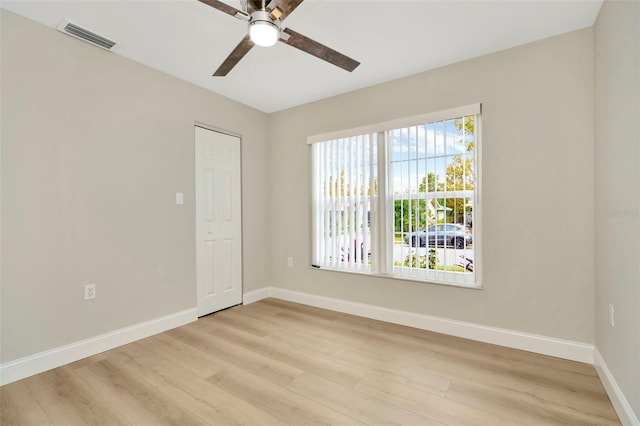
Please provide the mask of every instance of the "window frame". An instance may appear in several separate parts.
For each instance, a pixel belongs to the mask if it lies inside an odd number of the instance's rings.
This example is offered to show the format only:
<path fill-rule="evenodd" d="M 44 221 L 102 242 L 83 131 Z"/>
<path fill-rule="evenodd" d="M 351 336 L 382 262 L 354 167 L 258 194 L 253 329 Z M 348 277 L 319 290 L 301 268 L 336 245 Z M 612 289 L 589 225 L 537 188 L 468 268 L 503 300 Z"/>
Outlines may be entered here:
<path fill-rule="evenodd" d="M 459 107 L 402 118 L 350 129 L 331 132 L 307 137 L 311 167 L 310 183 L 312 188 L 310 200 L 310 214 L 311 218 L 309 267 L 327 271 L 359 274 L 368 276 L 474 289 L 482 289 L 482 139 L 482 104 L 476 103 Z M 449 120 L 466 116 L 475 116 L 475 144 L 474 151 L 476 168 L 475 175 L 473 216 L 474 278 L 473 283 L 455 282 L 444 279 L 430 278 L 438 275 L 437 271 L 430 271 L 431 277 L 420 277 L 394 273 L 393 257 L 394 213 L 394 194 L 387 189 L 391 186 L 389 168 L 392 145 L 387 139 L 388 132 L 392 130 L 424 125 L 424 124 Z M 376 204 L 371 210 L 373 217 L 371 225 L 371 246 L 376 250 L 372 250 L 372 266 L 369 270 L 319 266 L 315 264 L 316 255 L 315 251 L 317 226 L 314 206 L 317 195 L 315 182 L 317 175 L 318 164 L 313 155 L 313 145 L 322 142 L 372 134 L 377 134 L 377 174 L 378 196 L 371 195 L 371 202 Z"/>

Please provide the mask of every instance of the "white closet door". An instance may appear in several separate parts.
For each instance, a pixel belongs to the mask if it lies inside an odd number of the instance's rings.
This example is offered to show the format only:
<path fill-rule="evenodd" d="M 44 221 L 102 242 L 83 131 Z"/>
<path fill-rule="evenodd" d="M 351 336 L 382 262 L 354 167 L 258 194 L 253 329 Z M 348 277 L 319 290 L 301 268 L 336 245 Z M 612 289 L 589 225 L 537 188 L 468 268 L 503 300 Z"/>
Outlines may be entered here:
<path fill-rule="evenodd" d="M 196 126 L 195 131 L 196 201 L 196 223 L 197 295 L 198 315 L 201 316 L 242 303 L 241 186 L 240 138 Z"/>

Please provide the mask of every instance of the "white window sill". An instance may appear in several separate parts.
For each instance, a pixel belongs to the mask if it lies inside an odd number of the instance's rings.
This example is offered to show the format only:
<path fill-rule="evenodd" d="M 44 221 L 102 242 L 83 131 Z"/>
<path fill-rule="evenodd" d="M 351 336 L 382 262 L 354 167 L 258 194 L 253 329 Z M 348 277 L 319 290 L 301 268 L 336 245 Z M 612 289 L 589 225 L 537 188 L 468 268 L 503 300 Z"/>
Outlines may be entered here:
<path fill-rule="evenodd" d="M 320 271 L 335 272 L 349 274 L 366 276 L 376 278 L 393 279 L 393 280 L 413 282 L 435 285 L 476 290 L 482 290 L 483 288 L 482 283 L 479 282 L 474 284 L 448 282 L 429 279 L 425 279 L 403 275 L 394 275 L 378 273 L 374 273 L 362 270 L 354 269 L 348 270 L 350 269 L 310 266 L 309 264 L 308 269 Z"/>

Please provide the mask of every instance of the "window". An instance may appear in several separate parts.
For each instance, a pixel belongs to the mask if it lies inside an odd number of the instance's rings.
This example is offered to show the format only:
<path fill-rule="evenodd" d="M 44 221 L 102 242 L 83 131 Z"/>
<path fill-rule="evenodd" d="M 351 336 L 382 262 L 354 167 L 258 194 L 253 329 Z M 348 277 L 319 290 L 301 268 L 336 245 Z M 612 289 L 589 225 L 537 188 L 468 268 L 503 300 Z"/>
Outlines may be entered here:
<path fill-rule="evenodd" d="M 312 205 L 313 238 L 312 263 L 314 267 L 473 287 L 479 286 L 479 181 L 480 103 L 459 108 L 338 133 L 311 137 L 313 178 Z"/>

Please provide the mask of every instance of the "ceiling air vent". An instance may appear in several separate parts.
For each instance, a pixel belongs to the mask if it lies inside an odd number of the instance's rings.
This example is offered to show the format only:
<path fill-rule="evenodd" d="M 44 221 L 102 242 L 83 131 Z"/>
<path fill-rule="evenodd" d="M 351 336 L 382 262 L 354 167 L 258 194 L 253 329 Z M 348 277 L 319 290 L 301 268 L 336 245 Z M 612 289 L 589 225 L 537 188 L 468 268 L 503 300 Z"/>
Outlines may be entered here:
<path fill-rule="evenodd" d="M 116 45 L 116 42 L 89 30 L 71 22 L 65 18 L 57 27 L 58 30 L 102 48 L 109 50 Z"/>

